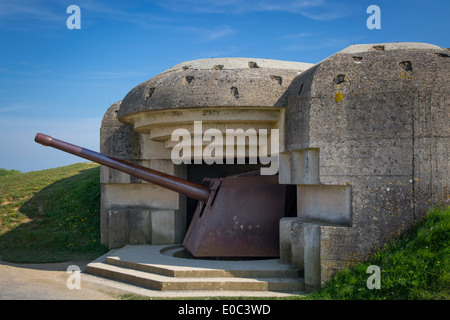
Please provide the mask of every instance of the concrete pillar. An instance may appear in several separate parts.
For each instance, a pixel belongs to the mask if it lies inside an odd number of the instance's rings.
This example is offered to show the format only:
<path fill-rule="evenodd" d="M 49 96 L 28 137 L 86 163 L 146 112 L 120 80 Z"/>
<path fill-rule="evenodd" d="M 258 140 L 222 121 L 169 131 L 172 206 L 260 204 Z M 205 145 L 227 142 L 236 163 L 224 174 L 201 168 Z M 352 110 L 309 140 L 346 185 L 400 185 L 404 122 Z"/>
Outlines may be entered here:
<path fill-rule="evenodd" d="M 297 218 L 297 219 L 292 222 L 291 227 L 291 265 L 295 268 L 300 270 L 304 270 L 305 262 L 305 241 L 304 222 Z"/>
<path fill-rule="evenodd" d="M 303 221 L 298 218 L 282 218 L 280 221 L 280 263 L 291 264 L 295 268 L 300 270 L 304 270 L 304 240 Z"/>
<path fill-rule="evenodd" d="M 108 210 L 109 221 L 108 228 L 109 229 L 108 236 L 108 244 L 109 248 L 119 248 L 129 243 L 130 230 L 129 227 L 129 210 Z"/>
<path fill-rule="evenodd" d="M 295 220 L 297 220 L 297 218 L 284 218 L 280 219 L 280 262 L 286 264 L 291 264 L 291 233 L 292 225 Z"/>
<path fill-rule="evenodd" d="M 151 214 L 151 210 L 145 210 L 133 209 L 129 211 L 129 244 L 147 244 L 151 243 L 152 232 L 151 225 L 152 227 Z"/>
<path fill-rule="evenodd" d="M 280 153 L 279 183 L 284 184 L 297 184 L 297 218 L 285 218 L 280 220 L 280 262 L 290 264 L 295 268 L 304 271 L 305 286 L 308 291 L 318 290 L 324 282 L 322 271 L 322 262 L 321 251 L 324 244 L 321 233 L 322 228 L 326 226 L 341 226 L 348 227 L 352 225 L 352 186 L 348 184 L 342 185 L 321 184 L 319 168 L 319 148 L 304 148 Z"/>
<path fill-rule="evenodd" d="M 307 149 L 303 149 L 285 152 L 280 153 L 279 160 L 279 182 L 282 184 L 320 184 L 319 165 L 319 149 L 315 148 L 309 148 Z"/>
<path fill-rule="evenodd" d="M 320 242 L 321 230 L 320 225 L 316 224 L 309 223 L 305 223 L 303 228 L 304 234 L 304 271 L 305 289 L 308 291 L 313 291 L 321 289 L 321 267 L 320 246 Z"/>
<path fill-rule="evenodd" d="M 279 155 L 279 172 L 278 176 L 280 185 L 281 184 L 292 184 L 291 173 L 291 152 L 287 151 L 289 152 L 280 152 Z"/>

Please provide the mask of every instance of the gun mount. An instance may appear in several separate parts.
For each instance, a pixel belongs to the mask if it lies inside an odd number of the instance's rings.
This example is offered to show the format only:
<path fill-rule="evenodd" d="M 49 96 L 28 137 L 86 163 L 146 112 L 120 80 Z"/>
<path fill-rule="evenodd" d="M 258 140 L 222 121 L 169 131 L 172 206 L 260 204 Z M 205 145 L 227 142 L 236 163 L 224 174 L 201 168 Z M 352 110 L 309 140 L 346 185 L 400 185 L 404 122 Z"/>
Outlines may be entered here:
<path fill-rule="evenodd" d="M 197 200 L 198 204 L 182 245 L 195 257 L 279 257 L 279 221 L 286 213 L 292 207 L 287 196 L 287 186 L 278 184 L 278 176 L 262 176 L 257 172 L 248 173 L 221 178 L 205 178 L 202 185 L 196 184 L 174 176 L 121 160 L 53 138 L 47 135 L 38 133 L 35 138 L 36 142 L 45 146 L 49 146 L 129 174 L 135 177 L 182 194 Z"/>

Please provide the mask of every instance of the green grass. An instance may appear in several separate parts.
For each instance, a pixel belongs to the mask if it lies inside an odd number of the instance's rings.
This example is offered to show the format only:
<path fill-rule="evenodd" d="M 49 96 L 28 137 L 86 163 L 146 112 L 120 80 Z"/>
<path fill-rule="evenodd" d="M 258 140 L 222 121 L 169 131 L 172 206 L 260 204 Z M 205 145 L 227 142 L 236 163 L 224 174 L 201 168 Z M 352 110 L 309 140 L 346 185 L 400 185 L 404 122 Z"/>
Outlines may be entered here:
<path fill-rule="evenodd" d="M 2 168 L 0 168 L 0 176 L 3 176 L 13 174 L 20 173 L 20 171 L 18 170 L 9 170 Z"/>
<path fill-rule="evenodd" d="M 417 224 L 411 231 L 405 234 L 397 241 L 387 246 L 382 250 L 374 254 L 368 262 L 355 265 L 352 269 L 345 270 L 339 273 L 318 292 L 309 295 L 307 299 L 378 300 L 425 300 L 450 299 L 450 250 L 449 246 L 450 240 L 450 207 L 445 208 L 437 208 L 430 211 L 425 219 Z M 380 267 L 380 289 L 368 289 L 366 283 L 372 273 L 367 273 L 367 269 L 371 264 Z"/>
<path fill-rule="evenodd" d="M 94 259 L 108 250 L 100 244 L 99 216 L 100 200 L 99 165 L 91 163 L 81 163 L 73 165 L 46 170 L 25 173 L 15 172 L 0 176 L 0 258 L 5 261 L 16 262 L 55 262 L 79 259 Z"/>

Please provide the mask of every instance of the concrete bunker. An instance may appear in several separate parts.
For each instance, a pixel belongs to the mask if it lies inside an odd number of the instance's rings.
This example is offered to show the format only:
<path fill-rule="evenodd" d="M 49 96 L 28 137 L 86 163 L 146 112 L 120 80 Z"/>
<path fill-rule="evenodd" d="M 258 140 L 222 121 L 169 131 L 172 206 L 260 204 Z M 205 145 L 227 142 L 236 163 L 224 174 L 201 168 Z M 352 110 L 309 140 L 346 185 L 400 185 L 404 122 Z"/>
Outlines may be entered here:
<path fill-rule="evenodd" d="M 190 164 L 175 165 L 172 160 L 171 151 L 178 142 L 170 141 L 173 131 L 182 128 L 194 133 L 194 121 L 201 121 L 203 133 L 210 129 L 217 129 L 225 135 L 227 130 L 266 130 L 279 129 L 282 109 L 286 100 L 284 94 L 291 80 L 301 72 L 312 65 L 308 64 L 256 59 L 236 59 L 210 59 L 183 63 L 168 70 L 133 89 L 122 101 L 112 105 L 105 115 L 101 131 L 101 152 L 125 160 L 133 162 L 198 183 L 202 182 L 203 178 L 223 177 L 258 170 L 262 165 L 239 157 L 236 150 L 233 165 L 226 164 L 225 158 L 222 164 L 195 163 L 195 151 L 190 154 Z M 112 169 L 102 167 L 102 231 L 102 241 L 112 248 L 119 247 L 129 243 L 144 243 L 161 244 L 180 243 L 183 239 L 192 217 L 196 201 L 136 180 Z M 147 223 L 144 230 L 137 232 L 145 236 L 132 237 L 137 231 L 123 227 L 124 223 L 131 228 L 137 227 L 140 223 L 134 223 L 136 215 L 144 217 L 152 223 Z M 245 143 L 246 154 L 247 158 L 254 142 L 246 138 Z M 285 79 L 283 84 L 273 80 L 274 75 Z M 116 218 L 120 230 L 116 230 L 115 223 Z M 239 96 L 233 88 L 238 88 Z M 207 146 L 203 141 L 202 149 Z M 128 200 L 124 201 L 125 193 Z"/>
<path fill-rule="evenodd" d="M 225 165 L 227 172 L 221 174 L 219 166 L 173 164 L 170 153 L 175 144 L 169 138 L 176 128 L 192 129 L 194 121 L 202 121 L 204 130 L 215 127 L 224 132 L 228 128 L 279 129 L 279 184 L 292 186 L 296 197 L 296 215 L 279 220 L 280 240 L 280 261 L 303 271 L 306 289 L 316 289 L 323 285 L 336 271 L 368 256 L 373 250 L 408 228 L 421 217 L 433 202 L 448 201 L 449 168 L 449 99 L 447 50 L 433 45 L 417 43 L 353 45 L 315 65 L 260 59 L 208 59 L 182 63 L 137 86 L 121 101 L 112 105 L 105 114 L 101 130 L 101 152 L 116 157 L 180 177 L 199 180 L 213 171 L 216 175 L 241 172 L 251 168 Z M 181 244 L 188 228 L 190 205 L 185 197 L 102 166 L 101 171 L 102 196 L 101 225 L 101 241 L 112 249 L 129 244 Z"/>

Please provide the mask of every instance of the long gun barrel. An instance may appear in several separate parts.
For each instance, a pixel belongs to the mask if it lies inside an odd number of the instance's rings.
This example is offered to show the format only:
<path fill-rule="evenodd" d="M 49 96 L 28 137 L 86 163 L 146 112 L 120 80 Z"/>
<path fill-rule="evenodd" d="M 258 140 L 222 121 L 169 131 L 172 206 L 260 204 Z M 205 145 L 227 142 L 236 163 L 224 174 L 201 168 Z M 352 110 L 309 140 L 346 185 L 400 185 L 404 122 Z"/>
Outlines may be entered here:
<path fill-rule="evenodd" d="M 191 198 L 205 202 L 208 201 L 211 192 L 209 188 L 161 172 L 137 165 L 121 160 L 87 149 L 56 139 L 38 132 L 35 138 L 35 142 L 61 150 L 86 159 L 129 174 L 135 177 L 185 195 Z"/>

